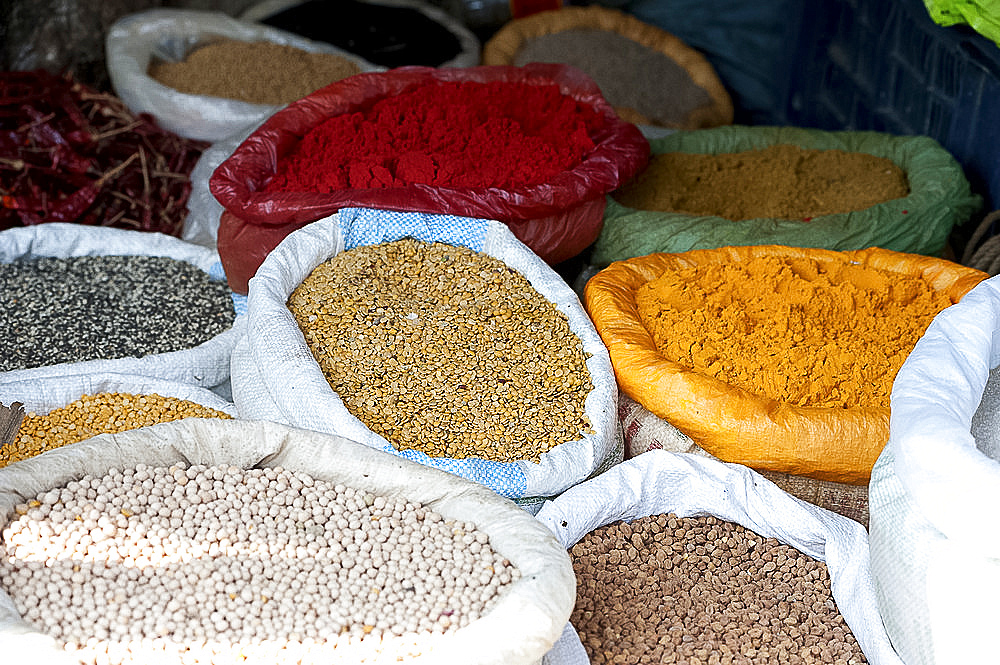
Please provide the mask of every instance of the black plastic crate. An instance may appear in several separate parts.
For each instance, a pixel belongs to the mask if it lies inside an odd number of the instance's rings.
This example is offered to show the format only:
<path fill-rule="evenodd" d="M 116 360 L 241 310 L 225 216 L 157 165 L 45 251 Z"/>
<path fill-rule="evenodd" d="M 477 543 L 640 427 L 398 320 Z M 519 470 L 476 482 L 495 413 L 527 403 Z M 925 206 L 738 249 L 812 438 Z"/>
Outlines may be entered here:
<path fill-rule="evenodd" d="M 966 27 L 943 28 L 934 23 L 920 0 L 807 0 L 796 49 L 787 60 L 790 68 L 787 108 L 774 114 L 773 123 L 834 130 L 841 129 L 873 130 L 901 135 L 927 135 L 937 140 L 960 161 L 975 192 L 983 195 L 988 210 L 1000 209 L 1000 47 Z"/>

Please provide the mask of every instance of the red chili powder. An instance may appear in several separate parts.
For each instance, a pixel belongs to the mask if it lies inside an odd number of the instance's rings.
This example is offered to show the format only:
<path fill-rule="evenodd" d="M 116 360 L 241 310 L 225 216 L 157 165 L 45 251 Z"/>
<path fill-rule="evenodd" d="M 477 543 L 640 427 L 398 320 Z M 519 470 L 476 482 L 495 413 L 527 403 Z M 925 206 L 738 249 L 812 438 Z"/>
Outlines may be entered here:
<path fill-rule="evenodd" d="M 576 165 L 595 147 L 591 135 L 605 123 L 604 117 L 591 107 L 561 93 L 558 86 L 507 82 L 443 82 L 418 86 L 375 102 L 370 108 L 335 116 L 316 126 L 305 135 L 296 150 L 278 165 L 278 171 L 265 190 L 269 192 L 295 191 L 328 192 L 349 188 L 388 188 L 419 184 L 465 188 L 494 187 L 507 189 L 539 184 Z"/>

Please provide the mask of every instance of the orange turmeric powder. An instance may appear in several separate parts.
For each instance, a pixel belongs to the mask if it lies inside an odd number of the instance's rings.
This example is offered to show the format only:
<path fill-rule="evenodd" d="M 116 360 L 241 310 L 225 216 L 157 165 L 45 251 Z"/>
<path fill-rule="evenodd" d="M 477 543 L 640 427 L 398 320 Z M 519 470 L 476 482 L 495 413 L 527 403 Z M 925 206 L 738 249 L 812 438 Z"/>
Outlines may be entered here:
<path fill-rule="evenodd" d="M 801 406 L 836 407 L 888 407 L 892 382 L 901 365 L 936 314 L 951 304 L 949 297 L 920 278 L 855 264 L 820 261 L 812 259 L 763 256 L 741 263 L 707 264 L 668 272 L 640 287 L 635 296 L 640 319 L 665 358 L 758 395 Z"/>

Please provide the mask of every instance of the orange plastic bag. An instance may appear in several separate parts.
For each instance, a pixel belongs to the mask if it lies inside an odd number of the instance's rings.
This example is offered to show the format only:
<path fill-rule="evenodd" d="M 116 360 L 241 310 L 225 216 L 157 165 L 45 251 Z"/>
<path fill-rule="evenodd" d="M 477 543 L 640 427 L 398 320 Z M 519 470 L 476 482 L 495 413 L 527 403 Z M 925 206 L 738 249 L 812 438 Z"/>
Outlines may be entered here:
<path fill-rule="evenodd" d="M 653 254 L 613 263 L 586 283 L 585 305 L 609 351 L 620 388 L 636 402 L 685 433 L 705 451 L 724 461 L 739 463 L 752 468 L 858 485 L 867 483 L 875 461 L 889 437 L 889 407 L 834 408 L 800 406 L 757 395 L 664 358 L 639 318 L 635 292 L 644 284 L 661 276 L 667 270 L 710 263 L 745 262 L 759 256 L 806 258 L 822 262 L 845 261 L 908 276 L 921 277 L 955 303 L 978 283 L 987 278 L 987 274 L 946 260 L 873 248 L 848 252 L 769 245 L 765 246 L 735 246 L 670 254 Z"/>
<path fill-rule="evenodd" d="M 595 241 L 602 228 L 606 194 L 623 184 L 648 164 L 649 144 L 637 127 L 620 119 L 588 76 L 567 65 L 538 63 L 522 67 L 481 67 L 459 68 L 403 67 L 384 72 L 359 74 L 333 83 L 277 112 L 257 129 L 212 174 L 209 189 L 226 211 L 219 220 L 218 249 L 231 287 L 238 293 L 246 293 L 247 283 L 266 256 L 289 232 L 349 206 L 502 220 L 517 237 L 549 264 L 555 264 L 574 257 Z M 292 152 L 306 133 L 327 118 L 361 109 L 378 99 L 399 93 L 413 86 L 441 81 L 557 83 L 562 93 L 595 109 L 607 119 L 598 136 L 591 136 L 596 146 L 576 167 L 557 174 L 547 183 L 511 189 L 440 187 L 418 184 L 392 188 L 344 189 L 329 193 L 292 192 L 270 193 L 261 191 L 285 156 Z"/>

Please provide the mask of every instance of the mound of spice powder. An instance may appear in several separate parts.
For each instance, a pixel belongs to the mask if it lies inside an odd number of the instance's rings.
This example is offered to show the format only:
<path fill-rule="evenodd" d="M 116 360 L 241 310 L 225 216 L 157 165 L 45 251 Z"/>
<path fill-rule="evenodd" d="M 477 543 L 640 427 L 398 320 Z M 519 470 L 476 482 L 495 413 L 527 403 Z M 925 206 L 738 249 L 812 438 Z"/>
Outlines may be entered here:
<path fill-rule="evenodd" d="M 282 105 L 303 97 L 330 83 L 358 73 L 361 69 L 355 62 L 333 53 L 309 52 L 289 45 L 263 41 L 247 42 L 229 39 L 222 39 L 193 49 L 181 62 L 155 62 L 148 67 L 150 77 L 167 86 L 187 94 L 229 98 L 256 104 Z"/>
<path fill-rule="evenodd" d="M 891 160 L 873 155 L 839 150 L 811 150 L 792 145 L 775 145 L 764 148 L 733 153 L 711 154 L 673 152 L 654 155 L 646 169 L 635 179 L 612 195 L 621 205 L 642 210 L 679 213 L 700 216 L 715 216 L 735 221 L 759 218 L 797 219 L 808 222 L 815 217 L 862 210 L 884 202 L 908 196 L 910 192 L 905 172 Z"/>
<path fill-rule="evenodd" d="M 556 85 L 509 82 L 443 82 L 418 86 L 379 100 L 366 109 L 331 117 L 306 133 L 296 150 L 278 165 L 278 170 L 264 191 L 332 192 L 343 189 L 404 187 L 413 184 L 463 188 L 515 188 L 540 184 L 580 163 L 595 146 L 592 136 L 604 123 L 604 117 L 592 108 L 562 93 Z"/>
<path fill-rule="evenodd" d="M 888 408 L 893 378 L 934 317 L 952 301 L 921 278 L 849 263 L 822 262 L 813 259 L 764 256 L 742 263 L 705 264 L 669 271 L 637 289 L 636 303 L 640 319 L 664 357 L 688 368 L 759 395 L 795 405 L 848 408 L 858 406 Z"/>

